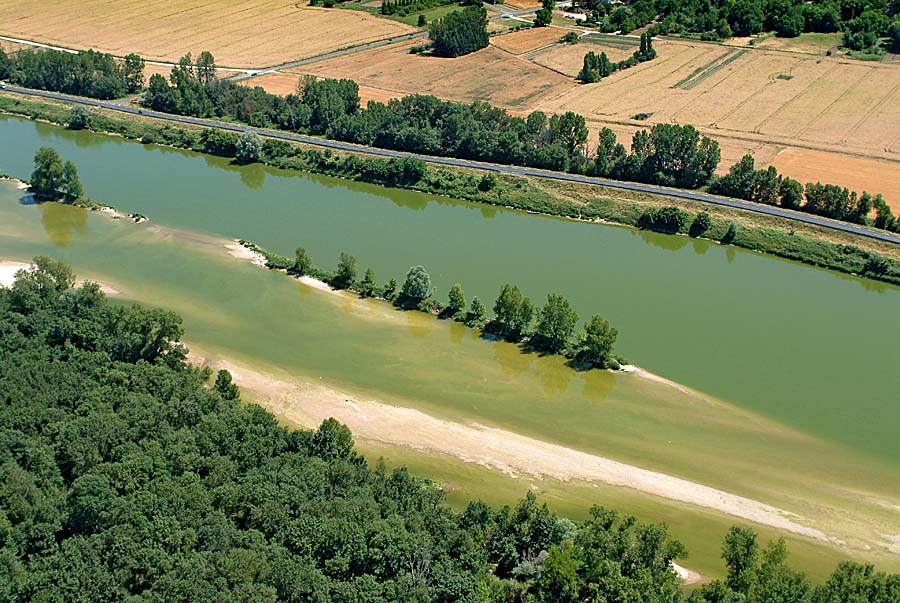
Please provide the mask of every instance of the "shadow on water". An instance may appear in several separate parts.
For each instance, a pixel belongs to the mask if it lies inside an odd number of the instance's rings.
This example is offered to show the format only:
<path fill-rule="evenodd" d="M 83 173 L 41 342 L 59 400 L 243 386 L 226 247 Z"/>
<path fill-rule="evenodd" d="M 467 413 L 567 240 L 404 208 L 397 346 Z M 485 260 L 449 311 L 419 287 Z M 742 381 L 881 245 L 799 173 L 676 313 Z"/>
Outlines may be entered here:
<path fill-rule="evenodd" d="M 530 369 L 534 361 L 533 357 L 523 354 L 518 345 L 506 342 L 486 334 L 481 337 L 488 341 L 492 341 L 494 345 L 493 354 L 495 360 L 502 371 L 508 377 L 515 377 L 524 373 Z"/>
<path fill-rule="evenodd" d="M 663 234 L 645 230 L 635 230 L 644 242 L 658 248 L 670 251 L 678 251 L 688 245 L 693 240 L 685 236 L 679 236 Z"/>
<path fill-rule="evenodd" d="M 41 222 L 46 233 L 55 246 L 67 246 L 71 244 L 75 235 L 83 234 L 86 228 L 88 210 L 75 206 L 52 202 L 36 203 L 41 213 Z"/>
<path fill-rule="evenodd" d="M 41 136 L 51 136 L 71 142 L 77 147 L 82 148 L 100 147 L 105 144 L 122 142 L 113 137 L 101 135 L 87 130 L 73 130 L 39 122 L 35 122 L 36 129 Z"/>
<path fill-rule="evenodd" d="M 597 404 L 604 402 L 616 383 L 616 375 L 608 371 L 600 370 L 583 371 L 580 374 L 584 381 L 583 396 L 592 403 Z"/>

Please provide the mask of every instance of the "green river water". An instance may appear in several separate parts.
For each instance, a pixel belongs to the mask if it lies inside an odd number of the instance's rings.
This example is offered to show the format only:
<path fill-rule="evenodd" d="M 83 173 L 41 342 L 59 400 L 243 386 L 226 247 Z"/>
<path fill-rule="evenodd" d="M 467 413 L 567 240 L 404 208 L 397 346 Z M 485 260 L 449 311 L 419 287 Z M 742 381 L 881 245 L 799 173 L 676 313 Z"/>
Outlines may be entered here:
<path fill-rule="evenodd" d="M 67 260 L 79 274 L 105 280 L 122 289 L 124 297 L 171 308 L 185 316 L 186 339 L 202 347 L 317 379 L 384 402 L 417 407 L 444 417 L 480 421 L 692 479 L 795 509 L 814 497 L 842 509 L 855 509 L 855 495 L 873 504 L 869 516 L 890 522 L 877 508 L 900 504 L 900 319 L 900 289 L 687 238 L 547 218 L 413 193 L 254 166 L 236 167 L 225 160 L 9 118 L 0 118 L 0 172 L 28 178 L 35 149 L 50 145 L 78 165 L 87 195 L 124 211 L 145 213 L 152 221 L 144 226 L 57 204 L 28 205 L 10 183 L 0 185 L 0 259 L 27 259 L 40 253 Z M 357 255 L 361 268 L 373 266 L 381 283 L 419 262 L 428 268 L 442 300 L 453 281 L 491 305 L 502 282 L 516 283 L 539 304 L 549 291 L 567 295 L 583 318 L 600 311 L 619 329 L 618 351 L 647 370 L 704 393 L 710 398 L 627 375 L 574 372 L 557 359 L 524 354 L 509 344 L 481 341 L 468 329 L 413 313 L 392 312 L 376 302 L 356 302 L 314 290 L 226 255 L 220 238 L 247 238 L 287 256 L 302 244 L 320 266 L 333 266 L 340 250 Z"/>

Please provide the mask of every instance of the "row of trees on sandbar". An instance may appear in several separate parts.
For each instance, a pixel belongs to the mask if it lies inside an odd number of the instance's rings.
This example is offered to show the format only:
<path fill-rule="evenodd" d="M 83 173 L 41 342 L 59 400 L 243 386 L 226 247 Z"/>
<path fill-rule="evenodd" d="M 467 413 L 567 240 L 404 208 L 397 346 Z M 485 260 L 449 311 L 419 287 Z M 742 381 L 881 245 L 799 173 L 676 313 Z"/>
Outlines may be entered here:
<path fill-rule="evenodd" d="M 393 278 L 379 287 L 373 268 L 368 268 L 360 279 L 357 258 L 347 253 L 340 253 L 336 270 L 330 271 L 316 268 L 307 249 L 298 248 L 293 259 L 268 252 L 247 241 L 240 241 L 246 246 L 265 255 L 268 267 L 283 270 L 294 276 L 309 276 L 326 282 L 334 288 L 353 291 L 364 297 L 375 297 L 389 301 L 399 308 L 421 310 L 445 319 L 453 319 L 491 335 L 547 353 L 564 355 L 580 367 L 619 368 L 624 360 L 613 355 L 617 332 L 602 315 L 594 314 L 580 332 L 576 332 L 580 318 L 565 295 L 551 293 L 543 306 L 538 307 L 515 285 L 504 283 L 492 307 L 493 315 L 489 317 L 487 306 L 476 296 L 468 304 L 463 288 L 458 282 L 450 288 L 446 303 L 439 302 L 430 274 L 421 264 L 410 268 L 402 284 Z"/>
<path fill-rule="evenodd" d="M 42 147 L 36 153 L 34 159 L 34 169 L 31 175 L 30 186 L 31 191 L 40 199 L 63 200 L 67 202 L 73 202 L 83 195 L 83 189 L 76 165 L 71 161 L 64 162 L 56 150 L 50 147 Z"/>

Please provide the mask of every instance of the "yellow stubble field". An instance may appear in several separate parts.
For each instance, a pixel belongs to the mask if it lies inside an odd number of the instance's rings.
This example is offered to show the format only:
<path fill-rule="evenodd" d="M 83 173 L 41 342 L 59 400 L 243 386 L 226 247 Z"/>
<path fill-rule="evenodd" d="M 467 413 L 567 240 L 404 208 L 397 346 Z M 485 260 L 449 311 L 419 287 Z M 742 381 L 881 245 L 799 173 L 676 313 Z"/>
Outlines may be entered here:
<path fill-rule="evenodd" d="M 649 127 L 656 123 L 691 124 L 720 142 L 722 149 L 722 171 L 746 153 L 753 153 L 760 167 L 781 156 L 776 165 L 787 174 L 801 180 L 818 179 L 899 199 L 891 183 L 900 179 L 900 67 L 776 51 L 731 48 L 720 45 L 660 40 L 655 43 L 659 57 L 595 84 L 583 85 L 538 106 L 546 112 L 574 111 L 585 115 L 593 130 L 608 125 L 626 141 L 635 127 Z M 579 43 L 574 50 L 554 50 L 531 57 L 537 62 L 555 55 L 554 69 L 576 74 L 588 45 Z M 867 163 L 856 170 L 827 169 L 828 162 L 839 163 L 846 155 Z M 793 154 L 779 155 L 783 149 L 806 150 L 820 154 L 789 161 Z M 639 113 L 650 114 L 646 121 L 637 122 L 632 118 Z"/>
<path fill-rule="evenodd" d="M 577 86 L 572 79 L 491 46 L 469 55 L 453 59 L 409 54 L 409 49 L 419 41 L 391 45 L 315 63 L 288 71 L 295 74 L 307 73 L 322 77 L 349 78 L 364 86 L 391 94 L 403 95 L 417 93 L 434 95 L 444 99 L 466 102 L 481 100 L 518 112 L 524 112 Z"/>
<path fill-rule="evenodd" d="M 75 49 L 92 48 L 120 56 L 134 51 L 147 59 L 174 62 L 187 52 L 211 51 L 220 66 L 257 68 L 275 65 L 409 32 L 415 29 L 402 23 L 369 15 L 360 11 L 332 10 L 307 6 L 307 2 L 294 2 L 287 0 L 145 0 L 37 0 L 26 2 L 19 0 L 0 0 L 0 34 Z"/>

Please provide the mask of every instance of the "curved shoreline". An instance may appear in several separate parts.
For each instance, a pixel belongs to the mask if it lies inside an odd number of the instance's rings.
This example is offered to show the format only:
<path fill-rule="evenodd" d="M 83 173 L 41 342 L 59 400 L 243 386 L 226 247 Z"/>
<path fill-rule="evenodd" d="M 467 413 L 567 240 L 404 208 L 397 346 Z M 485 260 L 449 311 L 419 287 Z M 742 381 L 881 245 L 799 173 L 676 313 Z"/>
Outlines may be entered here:
<path fill-rule="evenodd" d="M 843 541 L 802 523 L 806 519 L 796 514 L 762 502 L 687 480 L 512 432 L 508 430 L 476 423 L 466 424 L 438 418 L 417 409 L 390 405 L 373 400 L 361 399 L 319 383 L 278 378 L 229 359 L 208 360 L 194 354 L 191 359 L 195 363 L 229 371 L 240 388 L 254 392 L 266 400 L 265 407 L 287 423 L 314 429 L 325 419 L 332 417 L 346 424 L 358 439 L 412 449 L 420 452 L 445 455 L 501 472 L 512 477 L 528 476 L 540 480 L 600 482 L 707 509 L 830 544 L 843 545 Z"/>

